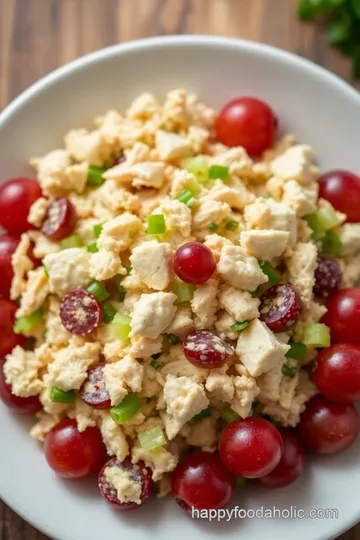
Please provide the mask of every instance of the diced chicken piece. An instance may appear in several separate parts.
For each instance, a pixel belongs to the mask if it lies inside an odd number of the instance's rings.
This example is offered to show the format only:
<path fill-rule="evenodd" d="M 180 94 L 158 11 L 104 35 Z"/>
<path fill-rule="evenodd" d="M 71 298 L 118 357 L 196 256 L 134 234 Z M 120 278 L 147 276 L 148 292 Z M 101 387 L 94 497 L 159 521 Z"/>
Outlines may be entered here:
<path fill-rule="evenodd" d="M 132 455 L 132 462 L 137 463 L 140 461 L 144 462 L 146 466 L 152 470 L 152 478 L 155 482 L 160 480 L 164 474 L 173 471 L 176 467 L 178 462 L 178 458 L 164 448 L 159 448 L 156 452 L 152 451 L 148 451 L 138 446 L 134 446 L 131 453 Z"/>
<path fill-rule="evenodd" d="M 216 280 L 212 279 L 205 283 L 197 286 L 194 292 L 193 298 L 191 301 L 191 306 L 192 310 L 195 315 L 194 322 L 196 328 L 206 329 L 212 326 L 215 321 L 215 315 L 218 308 L 217 291 L 218 284 Z"/>
<path fill-rule="evenodd" d="M 256 377 L 265 372 L 269 371 L 278 363 L 283 363 L 285 354 L 291 347 L 281 343 L 265 324 L 258 319 L 254 319 L 247 328 L 241 332 L 237 343 L 236 352 L 241 361 L 252 376 Z"/>
<path fill-rule="evenodd" d="M 31 230 L 27 233 L 29 237 L 33 243 L 33 252 L 34 256 L 38 259 L 42 259 L 48 255 L 53 253 L 57 253 L 61 250 L 59 243 L 49 239 L 39 231 L 35 230 Z"/>
<path fill-rule="evenodd" d="M 159 395 L 162 389 L 161 385 L 158 382 L 156 377 L 157 372 L 150 364 L 151 360 L 143 361 L 144 373 L 142 388 L 141 395 L 147 398 L 151 398 Z"/>
<path fill-rule="evenodd" d="M 142 120 L 147 120 L 153 116 L 161 111 L 160 105 L 153 94 L 149 93 L 142 93 L 136 98 L 132 102 L 126 112 L 126 115 L 131 118 Z"/>
<path fill-rule="evenodd" d="M 303 307 L 301 312 L 300 317 L 295 327 L 293 334 L 294 339 L 298 342 L 302 342 L 304 335 L 304 327 L 310 324 L 318 323 L 326 313 L 327 309 L 325 305 L 318 303 L 312 300 L 309 305 Z"/>
<path fill-rule="evenodd" d="M 101 411 L 101 418 L 100 429 L 103 440 L 107 450 L 107 453 L 111 456 L 116 456 L 121 463 L 126 457 L 129 453 L 129 448 L 124 431 L 123 431 L 122 427 L 114 422 L 108 412 L 109 411 Z"/>
<path fill-rule="evenodd" d="M 203 200 L 211 200 L 226 203 L 232 208 L 239 210 L 243 210 L 247 205 L 253 203 L 255 199 L 255 197 L 240 180 L 233 181 L 231 186 L 226 185 L 220 180 L 216 180 L 212 188 L 207 195 L 203 197 Z"/>
<path fill-rule="evenodd" d="M 59 314 L 60 304 L 59 300 L 55 296 L 51 296 L 49 300 L 49 305 L 47 313 L 46 322 L 46 341 L 51 345 L 60 346 L 67 345 L 72 335 L 66 330 L 61 321 Z"/>
<path fill-rule="evenodd" d="M 360 223 L 345 223 L 340 230 L 340 239 L 342 243 L 343 248 L 342 249 L 341 256 L 344 257 L 357 255 L 360 251 Z"/>
<path fill-rule="evenodd" d="M 254 204 L 250 205 L 245 208 L 244 215 L 248 229 L 275 230 L 289 232 L 290 236 L 289 241 L 289 246 L 295 246 L 297 239 L 297 221 L 295 212 L 283 203 L 279 203 L 271 199 L 258 199 Z"/>
<path fill-rule="evenodd" d="M 194 211 L 192 223 L 192 230 L 197 239 L 202 239 L 209 233 L 209 226 L 213 223 L 219 224 L 225 220 L 230 218 L 231 214 L 231 209 L 229 205 L 212 199 L 200 199 L 199 203 Z"/>
<path fill-rule="evenodd" d="M 192 446 L 199 447 L 204 451 L 215 451 L 217 446 L 217 438 L 216 421 L 213 417 L 209 417 L 203 419 L 194 426 L 190 428 L 186 438 L 187 443 Z"/>
<path fill-rule="evenodd" d="M 106 162 L 111 161 L 115 149 L 114 142 L 112 145 L 107 136 L 100 130 L 89 131 L 83 128 L 72 130 L 64 137 L 65 147 L 69 155 L 78 162 L 87 162 L 89 165 L 97 167 L 102 167 Z"/>
<path fill-rule="evenodd" d="M 170 193 L 171 197 L 176 197 L 185 189 L 189 182 L 193 182 L 195 178 L 194 175 L 183 169 L 179 169 L 168 167 L 166 170 L 170 183 L 171 188 Z"/>
<path fill-rule="evenodd" d="M 204 245 L 210 249 L 214 255 L 217 263 L 220 259 L 220 258 L 222 250 L 225 246 L 232 246 L 232 242 L 226 238 L 217 234 L 213 234 L 211 235 L 207 235 L 205 238 Z"/>
<path fill-rule="evenodd" d="M 242 231 L 240 235 L 241 246 L 245 249 L 248 254 L 261 260 L 268 261 L 281 256 L 284 252 L 289 244 L 290 234 L 289 232 L 273 230 L 251 230 L 247 231 Z"/>
<path fill-rule="evenodd" d="M 209 141 L 211 137 L 211 133 L 207 129 L 197 126 L 189 126 L 188 134 L 187 138 L 190 143 L 195 154 L 200 154 L 203 152 L 207 151 Z"/>
<path fill-rule="evenodd" d="M 144 282 L 140 278 L 140 277 L 136 272 L 132 271 L 131 273 L 123 278 L 122 283 L 123 287 L 126 289 L 127 293 L 124 301 L 126 306 L 131 306 L 132 311 L 142 292 L 151 292 Z M 143 245 L 140 241 L 138 245 Z M 137 295 L 137 297 L 134 296 Z"/>
<path fill-rule="evenodd" d="M 311 147 L 304 145 L 294 145 L 282 154 L 274 159 L 270 164 L 270 169 L 273 174 L 285 180 L 291 180 L 293 179 L 304 185 L 310 184 L 313 180 L 312 167 L 313 153 Z"/>
<path fill-rule="evenodd" d="M 141 228 L 141 222 L 139 218 L 132 214 L 126 212 L 122 214 L 104 224 L 102 231 L 98 240 L 98 248 L 111 251 L 118 253 L 129 248 L 135 237 L 139 232 Z"/>
<path fill-rule="evenodd" d="M 233 287 L 224 286 L 218 296 L 220 305 L 223 308 L 234 317 L 236 321 L 241 322 L 254 319 L 259 317 L 259 310 L 258 310 L 260 302 L 258 298 L 253 298 L 249 292 L 237 290 Z"/>
<path fill-rule="evenodd" d="M 290 180 L 284 184 L 284 193 L 282 201 L 285 204 L 294 211 L 298 217 L 302 217 L 315 211 L 316 207 L 319 189 L 318 183 L 314 182 L 305 187 L 300 185 L 296 180 Z"/>
<path fill-rule="evenodd" d="M 217 319 L 215 323 L 215 328 L 220 334 L 223 339 L 227 338 L 233 340 L 237 339 L 238 333 L 233 331 L 230 327 L 236 323 L 236 319 L 226 311 L 217 313 Z"/>
<path fill-rule="evenodd" d="M 235 147 L 228 149 L 223 153 L 216 155 L 216 157 L 211 158 L 211 165 L 219 165 L 229 167 L 230 173 L 237 176 L 241 177 L 245 177 L 251 175 L 252 171 L 253 162 L 243 147 Z"/>
<path fill-rule="evenodd" d="M 111 251 L 105 249 L 101 249 L 96 253 L 95 253 L 90 256 L 89 269 L 89 273 L 90 277 L 96 280 L 100 281 L 104 281 L 112 278 L 117 275 L 126 275 L 126 269 L 122 265 L 119 255 Z"/>
<path fill-rule="evenodd" d="M 48 208 L 50 203 L 49 200 L 43 197 L 41 197 L 35 201 L 30 208 L 30 211 L 28 217 L 28 222 L 36 227 L 40 227 L 42 224 L 46 215 Z"/>
<path fill-rule="evenodd" d="M 263 153 L 262 158 L 264 162 L 269 163 L 295 145 L 296 140 L 294 134 L 287 134 L 283 136 L 283 137 L 276 141 L 272 148 L 268 149 Z"/>
<path fill-rule="evenodd" d="M 306 220 L 302 219 L 298 219 L 298 242 L 303 243 L 309 242 L 312 238 L 313 231 L 310 228 Z"/>
<path fill-rule="evenodd" d="M 215 399 L 229 403 L 233 400 L 235 391 L 233 382 L 233 378 L 225 373 L 223 369 L 212 369 L 206 381 L 205 388 L 210 394 L 210 399 Z"/>
<path fill-rule="evenodd" d="M 156 134 L 156 147 L 158 152 L 161 159 L 165 161 L 169 161 L 176 160 L 189 157 L 193 154 L 193 150 L 191 145 L 187 138 L 181 135 L 174 133 L 159 130 Z"/>
<path fill-rule="evenodd" d="M 127 355 L 121 360 L 115 363 L 107 364 L 104 369 L 104 378 L 105 384 L 110 396 L 112 405 L 116 405 L 122 401 L 128 391 L 127 387 L 134 392 L 139 392 L 141 391 L 144 372 L 144 368 L 136 359 L 129 355 Z"/>
<path fill-rule="evenodd" d="M 282 371 L 283 363 L 279 362 L 270 370 L 262 374 L 258 377 L 256 381 L 258 386 L 260 390 L 259 394 L 257 398 L 259 402 L 265 405 L 270 402 L 277 402 L 280 397 L 280 387 L 283 377 Z"/>
<path fill-rule="evenodd" d="M 187 206 L 180 202 L 176 200 L 172 200 L 169 198 L 164 198 L 160 203 L 159 207 L 152 213 L 157 214 L 163 214 L 165 218 L 167 231 L 179 231 L 183 237 L 188 238 L 191 233 L 191 223 L 192 217 L 191 210 Z"/>
<path fill-rule="evenodd" d="M 57 415 L 51 415 L 43 411 L 39 411 L 36 415 L 37 421 L 35 425 L 31 428 L 30 432 L 30 436 L 35 439 L 43 443 L 47 435 L 61 420 L 61 416 Z"/>
<path fill-rule="evenodd" d="M 28 397 L 38 395 L 44 386 L 41 377 L 41 371 L 44 366 L 43 362 L 31 351 L 25 351 L 21 346 L 16 346 L 11 353 L 6 356 L 6 360 L 3 367 L 6 383 L 12 385 L 12 393 L 16 396 L 27 398 Z"/>
<path fill-rule="evenodd" d="M 342 278 L 341 287 L 351 287 L 356 286 L 360 278 L 360 255 L 356 255 L 358 256 L 348 258 L 340 259 L 339 261 L 342 268 Z"/>
<path fill-rule="evenodd" d="M 133 187 L 141 188 L 142 187 L 146 187 L 159 189 L 163 186 L 165 179 L 165 167 L 163 162 L 143 162 L 134 164 L 130 166 L 127 162 L 122 163 L 106 171 L 103 176 L 106 179 L 111 179 L 121 184 L 123 183 L 127 184 L 132 183 Z"/>
<path fill-rule="evenodd" d="M 286 258 L 286 263 L 289 276 L 289 282 L 294 286 L 300 297 L 304 306 L 308 307 L 312 299 L 313 289 L 315 282 L 315 271 L 317 264 L 317 249 L 315 244 L 311 242 L 306 243 L 298 243 L 295 248 L 290 257 Z"/>
<path fill-rule="evenodd" d="M 142 294 L 139 301 L 135 306 L 131 325 L 132 327 L 132 336 L 138 335 L 154 339 L 159 337 L 171 323 L 175 315 L 177 307 L 174 304 L 177 298 L 175 294 L 164 292 L 158 292 L 149 294 Z"/>
<path fill-rule="evenodd" d="M 100 187 L 91 193 L 91 197 L 94 202 L 95 210 L 100 211 L 100 206 L 111 213 L 111 217 L 115 217 L 125 210 L 125 211 L 138 213 L 140 204 L 137 196 L 132 193 L 125 188 L 120 186 L 113 180 L 108 180 Z"/>
<path fill-rule="evenodd" d="M 28 274 L 28 280 L 26 284 L 26 288 L 21 298 L 19 310 L 17 312 L 17 317 L 21 317 L 27 315 L 29 315 L 41 307 L 44 303 L 49 293 L 49 287 L 48 280 L 45 274 L 43 266 L 34 270 L 30 270 Z"/>
<path fill-rule="evenodd" d="M 173 439 L 187 421 L 188 421 L 208 406 L 209 401 L 205 394 L 204 387 L 188 377 L 176 377 L 172 375 L 167 375 L 164 390 L 164 397 L 167 407 L 167 415 L 163 419 L 169 440 Z"/>
<path fill-rule="evenodd" d="M 25 232 L 21 236 L 21 240 L 12 256 L 11 262 L 14 276 L 12 281 L 10 294 L 12 299 L 14 300 L 21 296 L 27 287 L 26 279 L 27 272 L 33 268 L 33 263 L 28 256 L 31 244 L 30 242 L 30 238 Z"/>
<path fill-rule="evenodd" d="M 162 349 L 162 338 L 160 335 L 157 339 L 152 339 L 138 335 L 134 335 L 136 336 L 132 336 L 131 341 L 130 353 L 137 358 L 148 358 L 155 354 L 161 353 Z"/>
<path fill-rule="evenodd" d="M 103 346 L 103 354 L 107 362 L 111 363 L 116 362 L 122 358 L 129 352 L 129 347 L 119 340 L 113 339 L 113 341 L 106 342 Z"/>
<path fill-rule="evenodd" d="M 235 392 L 233 400 L 231 402 L 231 408 L 242 418 L 247 418 L 250 414 L 252 406 L 253 401 L 258 395 L 260 390 L 259 389 L 254 378 L 248 374 L 244 373 L 240 375 L 233 378 L 233 381 Z"/>
<path fill-rule="evenodd" d="M 44 264 L 47 270 L 49 277 L 49 288 L 50 292 L 58 295 L 61 297 L 71 290 L 80 288 L 84 288 L 88 285 L 90 280 L 89 271 L 89 265 L 90 255 L 84 248 L 70 248 L 56 253 L 47 255 L 44 259 Z"/>
<path fill-rule="evenodd" d="M 189 377 L 194 381 L 198 383 L 204 383 L 209 373 L 209 371 L 205 369 L 196 367 L 188 361 L 183 352 L 184 351 L 179 352 L 172 360 L 163 356 L 162 356 L 159 362 L 166 361 L 165 365 L 161 369 L 158 373 L 157 379 L 160 384 L 164 386 L 166 379 L 167 375 L 173 375 L 179 377 Z"/>
<path fill-rule="evenodd" d="M 168 129 L 181 128 L 187 128 L 192 122 L 191 114 L 188 107 L 187 98 L 187 91 L 178 89 L 180 90 L 173 90 L 168 93 L 163 108 L 163 119 Z"/>
<path fill-rule="evenodd" d="M 96 427 L 98 419 L 98 411 L 92 407 L 88 405 L 79 397 L 78 397 L 73 408 L 68 411 L 68 416 L 76 420 L 79 433 L 86 431 L 85 430 L 90 427 Z"/>
<path fill-rule="evenodd" d="M 268 278 L 262 271 L 257 260 L 253 256 L 247 255 L 244 249 L 240 247 L 226 244 L 221 253 L 220 260 L 217 266 L 218 272 L 225 281 L 236 288 L 252 292 L 260 285 L 267 282 Z"/>
<path fill-rule="evenodd" d="M 182 339 L 194 329 L 194 323 L 192 319 L 192 314 L 190 308 L 183 307 L 179 307 L 174 318 L 169 327 L 166 328 L 165 333 L 170 334 L 174 334 Z"/>
<path fill-rule="evenodd" d="M 173 251 L 169 243 L 159 243 L 156 241 L 149 241 L 141 244 L 134 249 L 130 258 L 134 273 L 140 278 L 142 282 L 146 284 L 149 288 L 161 291 L 167 288 L 169 284 L 171 276 L 171 264 Z"/>
<path fill-rule="evenodd" d="M 36 168 L 38 175 L 38 179 L 44 194 L 53 197 L 59 197 L 65 195 L 70 191 L 74 191 L 80 194 L 84 192 L 86 186 L 88 173 L 88 162 L 72 165 L 70 154 L 65 150 L 56 150 L 49 153 L 42 158 L 38 159 L 36 158 L 31 160 L 31 164 Z"/>
<path fill-rule="evenodd" d="M 54 362 L 49 365 L 46 377 L 47 382 L 51 382 L 52 385 L 60 388 L 65 391 L 73 389 L 79 389 L 86 378 L 88 369 L 99 361 L 100 347 L 100 343 L 85 343 L 79 346 L 71 341 L 67 347 L 54 352 Z"/>

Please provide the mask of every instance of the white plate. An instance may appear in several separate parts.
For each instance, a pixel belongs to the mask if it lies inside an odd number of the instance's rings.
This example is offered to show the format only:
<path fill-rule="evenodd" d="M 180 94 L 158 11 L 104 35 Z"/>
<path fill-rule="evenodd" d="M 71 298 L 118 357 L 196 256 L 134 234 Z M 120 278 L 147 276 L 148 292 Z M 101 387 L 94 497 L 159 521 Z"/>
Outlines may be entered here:
<path fill-rule="evenodd" d="M 344 167 L 360 172 L 360 97 L 353 89 L 336 77 L 309 62 L 276 49 L 253 43 L 217 38 L 188 36 L 150 39 L 113 47 L 81 59 L 51 74 L 28 90 L 8 107 L 0 116 L 0 180 L 28 172 L 27 161 L 30 156 L 40 155 L 61 145 L 62 137 L 68 129 L 91 124 L 92 118 L 112 107 L 122 110 L 139 92 L 150 91 L 162 97 L 167 90 L 177 87 L 195 90 L 204 101 L 218 107 L 234 96 L 246 94 L 258 96 L 270 102 L 279 116 L 283 131 L 295 133 L 299 140 L 311 145 L 325 168 Z M 360 442 L 344 453 L 334 457 L 313 459 L 302 478 L 294 486 L 278 491 L 267 491 L 245 488 L 235 503 L 244 508 L 274 507 L 289 509 L 291 505 L 300 508 L 338 509 L 338 519 L 296 520 L 241 519 L 228 523 L 211 523 L 191 520 L 171 501 L 153 501 L 135 513 L 117 514 L 102 501 L 92 481 L 66 482 L 57 478 L 47 467 L 40 446 L 29 438 L 26 429 L 28 423 L 11 414 L 0 404 L 0 496 L 17 512 L 36 527 L 56 540 L 97 540 L 101 538 L 128 538 L 132 540 L 146 540 L 155 536 L 159 540 L 211 540 L 226 534 L 227 540 L 259 540 L 267 537 L 282 540 L 323 540 L 333 538 L 360 520 Z"/>

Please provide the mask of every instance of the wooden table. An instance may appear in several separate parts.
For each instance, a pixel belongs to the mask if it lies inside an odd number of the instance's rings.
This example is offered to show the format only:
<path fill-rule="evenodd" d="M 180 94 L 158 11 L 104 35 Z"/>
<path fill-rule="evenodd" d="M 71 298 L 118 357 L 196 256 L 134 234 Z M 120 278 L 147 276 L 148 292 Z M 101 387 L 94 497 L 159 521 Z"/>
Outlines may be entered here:
<path fill-rule="evenodd" d="M 351 81 L 349 62 L 328 46 L 323 31 L 311 24 L 304 24 L 298 21 L 295 14 L 298 0 L 0 0 L 0 109 L 5 106 L 24 89 L 50 71 L 82 55 L 108 45 L 142 37 L 184 33 L 198 33 L 237 37 L 269 43 L 309 58 L 333 71 L 360 89 L 360 82 Z M 27 524 L 5 505 L 0 502 L 0 540 L 46 540 L 45 536 Z M 340 540 L 360 540 L 360 525 L 342 536 Z"/>

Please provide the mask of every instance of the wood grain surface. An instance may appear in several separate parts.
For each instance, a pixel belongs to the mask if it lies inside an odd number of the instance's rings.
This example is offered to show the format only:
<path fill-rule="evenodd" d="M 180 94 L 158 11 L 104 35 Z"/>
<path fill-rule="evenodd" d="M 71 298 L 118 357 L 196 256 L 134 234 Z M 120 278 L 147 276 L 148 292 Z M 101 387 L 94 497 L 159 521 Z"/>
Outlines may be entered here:
<path fill-rule="evenodd" d="M 54 69 L 84 54 L 112 44 L 149 36 L 187 33 L 191 34 L 198 33 L 236 37 L 259 41 L 277 46 L 311 59 L 341 76 L 360 90 L 360 82 L 351 81 L 349 62 L 328 46 L 322 28 L 298 21 L 296 17 L 296 7 L 298 0 L 0 0 L 0 108 L 5 107 L 11 100 L 35 81 Z M 0 540 L 47 540 L 45 536 L 26 523 L 4 504 L 0 501 Z M 341 540 L 360 540 L 360 525 L 341 536 Z"/>

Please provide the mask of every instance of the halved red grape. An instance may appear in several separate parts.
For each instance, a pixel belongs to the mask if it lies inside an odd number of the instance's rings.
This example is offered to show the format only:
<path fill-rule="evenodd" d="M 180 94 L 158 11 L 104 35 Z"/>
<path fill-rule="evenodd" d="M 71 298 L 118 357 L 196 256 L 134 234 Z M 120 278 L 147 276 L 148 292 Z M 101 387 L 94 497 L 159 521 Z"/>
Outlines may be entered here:
<path fill-rule="evenodd" d="M 37 412 L 42 409 L 42 404 L 41 404 L 38 396 L 33 396 L 25 398 L 20 397 L 16 396 L 12 393 L 12 389 L 11 385 L 6 383 L 3 369 L 1 366 L 0 371 L 0 398 L 7 407 L 13 412 L 20 414 L 28 414 Z"/>
<path fill-rule="evenodd" d="M 88 427 L 84 432 L 79 432 L 76 420 L 64 419 L 47 434 L 44 445 L 45 456 L 50 467 L 60 476 L 71 479 L 81 478 L 87 476 L 98 473 L 102 466 L 106 455 L 106 449 L 104 445 L 100 431 L 97 427 Z"/>
<path fill-rule="evenodd" d="M 233 347 L 219 336 L 216 332 L 209 330 L 198 330 L 188 335 L 183 342 L 184 353 L 187 359 L 194 365 L 201 368 L 216 368 L 227 362 L 234 352 Z"/>
<path fill-rule="evenodd" d="M 318 256 L 317 266 L 315 273 L 314 295 L 320 298 L 325 298 L 338 289 L 340 285 L 342 274 L 339 263 L 333 258 L 322 254 Z"/>
<path fill-rule="evenodd" d="M 77 290 L 71 291 L 63 297 L 60 307 L 60 316 L 63 326 L 71 333 L 80 336 L 85 336 L 93 332 L 101 323 L 103 319 L 103 307 L 99 300 L 92 294 L 84 290 L 81 289 Z"/>
<path fill-rule="evenodd" d="M 13 178 L 3 183 L 0 187 L 0 225 L 6 229 L 11 234 L 18 235 L 32 228 L 27 220 L 30 208 L 37 199 L 43 195 L 39 184 L 34 180 L 27 178 Z"/>
<path fill-rule="evenodd" d="M 322 175 L 318 181 L 320 190 L 319 191 L 319 196 L 324 199 L 328 200 L 336 210 L 340 211 L 346 214 L 348 222 L 360 222 L 360 179 L 357 175 L 345 170 L 332 170 Z"/>
<path fill-rule="evenodd" d="M 139 462 L 136 464 L 132 464 L 130 458 L 126 458 L 122 463 L 116 458 L 111 458 L 104 466 L 100 472 L 98 479 L 98 487 L 105 500 L 115 508 L 122 511 L 127 511 L 136 509 L 140 507 L 142 503 L 148 499 L 151 493 L 153 485 L 151 471 L 145 467 L 144 462 Z M 122 501 L 119 499 L 118 492 L 115 487 L 110 484 L 106 474 L 106 471 L 113 468 L 118 469 L 119 474 L 131 482 L 138 484 L 141 489 L 139 497 L 141 503 L 139 504 L 133 501 Z"/>
<path fill-rule="evenodd" d="M 360 343 L 360 334 L 359 330 L 360 320 L 360 288 L 355 287 L 340 290 L 331 295 L 326 306 L 328 310 L 322 320 L 330 329 L 332 343 L 338 342 L 347 343 Z"/>
<path fill-rule="evenodd" d="M 216 268 L 216 263 L 214 255 L 210 249 L 204 245 L 198 242 L 189 242 L 179 247 L 175 254 L 174 261 L 174 270 L 176 274 L 182 281 L 193 284 L 200 284 L 205 282 L 211 278 Z"/>
<path fill-rule="evenodd" d="M 110 408 L 111 402 L 109 394 L 105 386 L 103 371 L 104 371 L 105 364 L 100 364 L 87 371 L 87 377 L 80 390 L 80 396 L 88 405 L 98 409 L 105 409 Z"/>
<path fill-rule="evenodd" d="M 59 198 L 52 202 L 49 207 L 44 221 L 41 228 L 44 235 L 54 240 L 60 240 L 70 235 L 75 228 L 77 216 L 75 207 L 67 198 Z"/>
<path fill-rule="evenodd" d="M 353 404 L 344 404 L 332 402 L 322 395 L 318 394 L 307 403 L 306 410 L 302 413 L 299 426 L 301 436 L 307 447 L 315 453 L 324 454 L 331 454 L 341 452 L 350 446 L 355 440 L 359 432 L 359 415 Z"/>
<path fill-rule="evenodd" d="M 25 342 L 25 338 L 23 335 L 14 333 L 13 328 L 15 320 L 15 315 L 18 308 L 17 304 L 16 304 L 10 300 L 4 299 L 0 299 L 0 337 L 1 335 L 0 344 L 0 360 L 4 359 L 7 354 L 9 354 L 16 345 L 22 346 Z"/>
<path fill-rule="evenodd" d="M 293 287 L 289 284 L 279 284 L 271 287 L 261 296 L 260 311 L 260 320 L 264 322 L 274 333 L 284 332 L 296 323 L 300 315 L 302 304 L 300 298 Z"/>
<path fill-rule="evenodd" d="M 188 512 L 192 507 L 198 509 L 217 509 L 226 506 L 234 493 L 235 483 L 235 477 L 225 467 L 219 457 L 215 454 L 208 452 L 197 451 L 187 456 L 181 460 L 172 474 L 172 492 L 179 506 Z"/>

